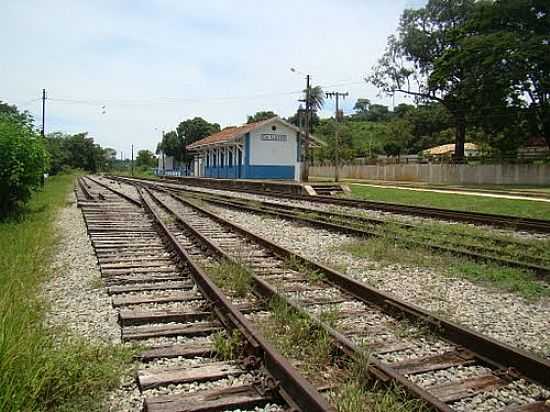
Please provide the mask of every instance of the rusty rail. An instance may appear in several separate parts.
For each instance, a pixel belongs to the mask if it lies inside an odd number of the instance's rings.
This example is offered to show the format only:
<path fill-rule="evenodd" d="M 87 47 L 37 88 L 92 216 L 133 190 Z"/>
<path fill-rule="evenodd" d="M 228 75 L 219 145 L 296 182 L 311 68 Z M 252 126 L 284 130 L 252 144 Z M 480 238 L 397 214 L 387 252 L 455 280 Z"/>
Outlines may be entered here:
<path fill-rule="evenodd" d="M 343 198 L 336 198 L 328 196 L 310 196 L 285 192 L 275 191 L 265 191 L 238 189 L 231 187 L 221 187 L 210 187 L 211 189 L 228 190 L 281 198 L 336 205 L 362 209 L 378 210 L 401 214 L 404 214 L 428 218 L 488 225 L 542 233 L 550 233 L 550 220 L 525 218 L 513 216 L 445 209 L 440 208 L 409 205 L 394 203 Z M 177 186 L 186 185 L 192 185 L 191 182 L 185 183 L 155 179 L 133 179 L 136 180 L 154 181 L 154 182 Z"/>
<path fill-rule="evenodd" d="M 512 347 L 459 324 L 447 320 L 441 317 L 400 299 L 390 294 L 371 287 L 318 262 L 313 261 L 265 239 L 253 233 L 234 223 L 227 221 L 219 216 L 181 197 L 169 194 L 182 202 L 219 223 L 234 230 L 265 247 L 270 249 L 280 256 L 287 257 L 292 256 L 300 261 L 324 274 L 330 282 L 361 301 L 378 305 L 390 313 L 398 313 L 414 321 L 419 321 L 424 323 L 438 335 L 443 337 L 456 344 L 467 348 L 496 369 L 502 369 L 506 367 L 513 367 L 528 378 L 546 386 L 550 386 L 550 361 L 539 358 L 523 350 Z"/>
<path fill-rule="evenodd" d="M 201 291 L 214 306 L 214 310 L 227 328 L 239 330 L 249 343 L 254 354 L 262 359 L 264 367 L 278 381 L 273 384 L 280 387 L 279 392 L 285 401 L 303 411 L 331 411 L 335 410 L 328 403 L 324 397 L 289 364 L 287 360 L 278 353 L 252 325 L 227 299 L 221 290 L 213 283 L 202 269 L 196 265 L 171 232 L 155 210 L 149 200 L 142 196 L 143 204 L 145 208 L 154 218 L 159 227 L 177 254 L 188 266 L 192 276 Z M 144 189 L 153 198 L 151 193 Z"/>

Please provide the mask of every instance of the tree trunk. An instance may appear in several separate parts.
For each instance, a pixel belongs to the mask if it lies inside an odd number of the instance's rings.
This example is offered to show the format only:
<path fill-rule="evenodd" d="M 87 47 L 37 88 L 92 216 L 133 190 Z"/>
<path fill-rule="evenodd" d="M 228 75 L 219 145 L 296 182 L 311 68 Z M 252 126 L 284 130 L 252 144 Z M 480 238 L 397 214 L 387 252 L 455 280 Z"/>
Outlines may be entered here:
<path fill-rule="evenodd" d="M 466 131 L 466 127 L 465 118 L 463 114 L 456 114 L 455 117 L 456 130 L 455 133 L 455 152 L 453 158 L 455 162 L 460 163 L 464 163 L 464 148 Z"/>

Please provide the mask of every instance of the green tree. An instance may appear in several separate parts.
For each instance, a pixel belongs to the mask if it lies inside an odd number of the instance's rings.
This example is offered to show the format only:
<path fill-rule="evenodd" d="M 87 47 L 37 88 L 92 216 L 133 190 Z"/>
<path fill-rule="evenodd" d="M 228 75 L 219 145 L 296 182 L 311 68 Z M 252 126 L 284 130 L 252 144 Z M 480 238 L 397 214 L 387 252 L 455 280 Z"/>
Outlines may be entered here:
<path fill-rule="evenodd" d="M 369 121 L 377 122 L 389 120 L 392 116 L 392 114 L 387 106 L 379 104 L 373 104 L 367 99 L 358 99 L 354 107 L 355 113 L 350 116 L 350 120 Z"/>
<path fill-rule="evenodd" d="M 358 98 L 353 108 L 353 109 L 356 113 L 357 114 L 365 113 L 367 112 L 369 108 L 371 103 L 369 99 L 365 98 Z"/>
<path fill-rule="evenodd" d="M 187 152 L 186 146 L 196 141 L 220 131 L 220 125 L 216 123 L 211 123 L 200 117 L 194 117 L 193 119 L 189 119 L 181 122 L 176 129 L 178 141 L 178 148 L 176 158 L 176 160 L 188 163 L 192 161 L 192 155 Z"/>
<path fill-rule="evenodd" d="M 99 145 L 94 143 L 94 139 L 88 136 L 87 132 L 80 133 L 73 135 L 66 134 L 59 132 L 54 132 L 46 136 L 46 145 L 50 158 L 50 173 L 55 174 L 61 171 L 66 167 L 83 169 L 94 173 L 102 169 L 110 169 L 112 162 L 113 152 L 116 153 L 113 149 L 104 149 Z"/>
<path fill-rule="evenodd" d="M 11 105 L 7 103 L 0 101 L 0 114 L 4 114 L 13 119 L 17 122 L 24 125 L 28 127 L 32 127 L 33 120 L 32 116 L 28 111 L 20 112 L 18 108 L 14 105 Z"/>
<path fill-rule="evenodd" d="M 500 141 L 504 146 L 517 145 L 518 135 L 524 134 L 524 139 L 529 134 L 544 137 L 550 148 L 550 2 L 543 0 L 496 0 L 498 1 L 481 3 L 474 18 L 467 27 L 459 50 L 454 50 L 449 53 L 449 61 L 452 65 L 458 60 L 464 61 L 467 65 L 475 67 L 477 62 L 484 62 L 477 74 L 478 99 L 471 101 L 478 113 L 481 125 L 493 133 L 510 137 L 511 142 Z"/>
<path fill-rule="evenodd" d="M 70 157 L 70 153 L 68 151 L 65 146 L 65 137 L 62 133 L 58 132 L 54 132 L 47 135 L 45 140 L 47 152 L 49 153 L 50 160 L 49 165 L 49 173 L 53 175 L 57 174 L 62 171 L 65 165 L 67 165 Z"/>
<path fill-rule="evenodd" d="M 386 52 L 380 60 L 368 80 L 388 94 L 399 92 L 415 96 L 418 101 L 436 101 L 441 103 L 449 112 L 453 118 L 456 131 L 455 138 L 456 149 L 455 156 L 457 160 L 463 160 L 467 117 L 470 107 L 470 100 L 475 93 L 474 73 L 463 63 L 452 65 L 445 60 L 449 51 L 459 48 L 462 34 L 466 24 L 474 13 L 477 3 L 473 0 L 429 0 L 426 6 L 416 10 L 408 9 L 402 14 L 397 36 L 390 37 Z"/>
<path fill-rule="evenodd" d="M 394 117 L 395 116 L 399 118 L 402 118 L 408 114 L 409 113 L 413 112 L 417 108 L 413 105 L 404 103 L 399 103 L 393 110 Z"/>
<path fill-rule="evenodd" d="M 156 166 L 157 160 L 155 156 L 151 151 L 147 150 L 141 150 L 137 152 L 136 162 L 136 166 L 139 167 L 151 168 Z"/>
<path fill-rule="evenodd" d="M 317 111 L 321 110 L 324 105 L 325 98 L 325 94 L 320 86 L 314 86 L 310 87 L 309 94 L 309 105 L 312 111 Z M 308 98 L 307 97 L 307 90 L 304 90 L 304 99 Z"/>
<path fill-rule="evenodd" d="M 277 114 L 272 111 L 260 111 L 258 112 L 257 112 L 253 115 L 247 117 L 247 124 L 257 122 L 264 120 L 267 120 L 277 116 Z"/>
<path fill-rule="evenodd" d="M 26 119 L 22 119 L 12 114 L 0 113 L 0 219 L 17 211 L 30 197 L 33 189 L 39 186 L 47 166 L 47 155 L 42 137 L 32 130 L 26 123 Z"/>
<path fill-rule="evenodd" d="M 414 154 L 431 147 L 452 142 L 452 137 L 450 140 L 448 134 L 443 135 L 439 132 L 449 129 L 453 126 L 453 120 L 449 112 L 439 103 L 434 102 L 426 104 L 420 105 L 407 111 L 400 118 L 408 121 L 412 128 L 410 137 L 406 144 L 406 152 Z"/>
<path fill-rule="evenodd" d="M 352 133 L 351 129 L 347 123 L 341 123 L 337 125 L 334 119 L 321 119 L 316 131 L 316 136 L 322 139 L 326 144 L 316 150 L 316 158 L 320 160 L 325 160 L 333 162 L 336 156 L 337 149 L 340 162 L 349 161 L 355 157 L 355 151 L 353 146 Z M 338 141 L 336 141 L 335 135 L 336 127 L 339 127 Z"/>
<path fill-rule="evenodd" d="M 290 123 L 300 128 L 305 128 L 305 110 L 301 104 L 296 113 L 286 119 Z M 312 112 L 310 115 L 310 131 L 315 131 L 317 127 L 320 123 L 320 118 L 316 112 Z"/>
<path fill-rule="evenodd" d="M 162 140 L 157 147 L 157 151 L 156 154 L 159 155 L 163 152 L 166 155 L 174 157 L 178 159 L 182 158 L 182 151 L 181 144 L 180 140 L 176 131 L 170 131 L 165 133 Z"/>

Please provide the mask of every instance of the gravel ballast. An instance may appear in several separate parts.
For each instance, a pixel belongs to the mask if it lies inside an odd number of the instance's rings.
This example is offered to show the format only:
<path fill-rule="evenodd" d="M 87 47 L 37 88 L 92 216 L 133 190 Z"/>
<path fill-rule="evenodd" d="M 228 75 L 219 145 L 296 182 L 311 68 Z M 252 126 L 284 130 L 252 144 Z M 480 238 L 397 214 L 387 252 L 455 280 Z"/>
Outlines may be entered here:
<path fill-rule="evenodd" d="M 544 298 L 531 302 L 515 294 L 477 285 L 467 280 L 447 277 L 428 269 L 403 266 L 396 264 L 384 268 L 376 262 L 363 258 L 356 258 L 347 253 L 338 251 L 339 247 L 355 238 L 345 235 L 332 233 L 321 229 L 308 227 L 292 222 L 211 206 L 211 210 L 220 216 L 236 223 L 251 231 L 295 252 L 326 263 L 345 271 L 350 276 L 414 304 L 470 327 L 480 332 L 507 343 L 536 353 L 550 359 L 550 336 L 545 331 L 550 330 L 550 299 Z"/>
<path fill-rule="evenodd" d="M 86 227 L 81 212 L 77 207 L 75 195 L 71 192 L 68 199 L 70 205 L 60 210 L 57 220 L 56 225 L 60 237 L 58 249 L 52 266 L 54 275 L 43 286 L 43 292 L 46 299 L 50 304 L 50 310 L 47 315 L 46 322 L 52 326 L 63 326 L 76 336 L 84 337 L 96 342 L 120 343 L 120 329 L 117 322 L 117 311 L 111 307 L 111 299 L 104 286 L 93 249 L 88 237 Z"/>

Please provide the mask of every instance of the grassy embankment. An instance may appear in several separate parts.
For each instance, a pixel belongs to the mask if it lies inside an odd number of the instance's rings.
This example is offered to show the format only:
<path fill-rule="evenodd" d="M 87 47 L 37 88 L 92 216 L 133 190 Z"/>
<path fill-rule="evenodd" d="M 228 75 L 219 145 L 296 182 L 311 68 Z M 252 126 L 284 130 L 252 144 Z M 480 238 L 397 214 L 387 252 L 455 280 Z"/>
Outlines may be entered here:
<path fill-rule="evenodd" d="M 55 229 L 56 212 L 66 204 L 66 195 L 72 188 L 74 175 L 62 175 L 50 178 L 44 191 L 35 192 L 25 211 L 15 220 L 0 223 L 0 411 L 79 410 L 100 410 L 102 398 L 106 390 L 117 385 L 120 374 L 132 355 L 131 351 L 122 347 L 91 343 L 79 337 L 71 336 L 61 328 L 53 330 L 44 326 L 44 317 L 49 305 L 40 298 L 40 284 L 51 275 L 50 263 L 54 257 L 56 243 L 59 239 Z"/>
<path fill-rule="evenodd" d="M 406 266 L 432 269 L 446 276 L 466 279 L 482 285 L 496 288 L 515 293 L 523 297 L 533 300 L 550 296 L 550 286 L 543 281 L 537 279 L 533 273 L 515 268 L 500 266 L 496 264 L 478 262 L 448 254 L 440 254 L 421 248 L 397 242 L 390 235 L 367 240 L 350 241 L 338 249 L 358 258 L 366 258 L 387 267 L 396 264 Z"/>
<path fill-rule="evenodd" d="M 534 299 L 550 295 L 550 288 L 544 282 L 538 281 L 533 273 L 523 270 L 500 266 L 493 263 L 481 263 L 448 254 L 437 253 L 423 248 L 395 241 L 389 231 L 385 231 L 383 236 L 362 241 L 353 241 L 339 249 L 358 257 L 365 257 L 387 266 L 397 263 L 404 265 L 432 268 L 448 276 L 459 277 L 513 292 L 525 297 Z M 539 202 L 500 199 L 427 192 L 412 192 L 405 190 L 353 186 L 354 196 L 371 200 L 390 201 L 395 203 L 414 204 L 446 208 L 533 217 L 550 219 L 550 204 Z M 458 239 L 461 234 L 484 235 L 489 233 L 478 228 L 460 224 L 452 225 L 434 223 L 419 226 L 417 231 L 404 231 L 393 228 L 393 233 L 398 232 L 404 239 L 421 241 L 429 240 L 433 243 L 444 244 L 451 239 Z M 528 252 L 535 256 L 547 256 L 548 253 L 540 252 L 550 247 L 550 242 L 541 240 L 524 241 L 524 246 L 501 248 L 503 256 L 514 260 L 518 252 Z M 480 246 L 496 247 L 492 241 L 475 241 Z M 505 236 L 495 234 L 495 238 L 510 238 Z"/>
<path fill-rule="evenodd" d="M 367 200 L 388 202 L 448 209 L 517 216 L 550 220 L 550 202 L 543 202 L 527 200 L 517 200 L 477 196 L 418 191 L 399 189 L 386 188 L 363 186 L 355 184 L 351 184 L 352 194 L 354 198 Z"/>

